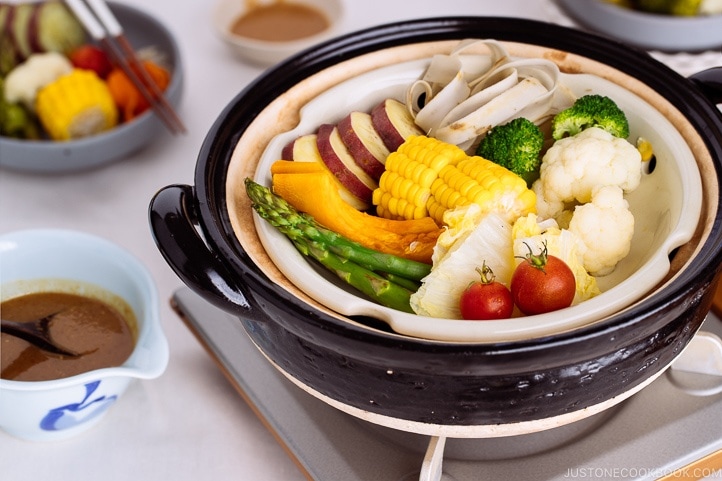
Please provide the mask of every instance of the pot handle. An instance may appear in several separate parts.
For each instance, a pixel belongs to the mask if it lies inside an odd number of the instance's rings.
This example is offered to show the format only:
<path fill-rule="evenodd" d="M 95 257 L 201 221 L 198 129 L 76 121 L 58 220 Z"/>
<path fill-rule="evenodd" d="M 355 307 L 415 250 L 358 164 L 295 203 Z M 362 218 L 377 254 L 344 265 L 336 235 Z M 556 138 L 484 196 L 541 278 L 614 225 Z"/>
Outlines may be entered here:
<path fill-rule="evenodd" d="M 689 78 L 713 104 L 717 104 L 722 103 L 722 67 L 714 67 L 696 73 L 690 76 Z"/>
<path fill-rule="evenodd" d="M 169 265 L 187 286 L 210 303 L 226 311 L 232 310 L 237 314 L 257 320 L 262 320 L 266 316 L 258 316 L 259 309 L 253 309 L 250 296 L 244 295 L 244 286 L 236 282 L 229 271 L 211 251 L 197 229 L 199 224 L 195 206 L 195 197 L 192 187 L 187 185 L 170 185 L 160 190 L 151 201 L 149 209 L 149 221 L 156 244 Z M 188 255 L 189 251 L 193 253 L 192 260 Z"/>

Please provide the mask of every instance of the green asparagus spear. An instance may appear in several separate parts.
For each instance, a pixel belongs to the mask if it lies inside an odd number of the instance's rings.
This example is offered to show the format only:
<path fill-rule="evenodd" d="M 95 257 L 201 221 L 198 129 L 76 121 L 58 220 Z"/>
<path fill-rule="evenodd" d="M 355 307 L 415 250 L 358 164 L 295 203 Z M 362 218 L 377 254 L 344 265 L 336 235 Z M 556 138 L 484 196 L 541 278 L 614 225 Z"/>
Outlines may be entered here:
<path fill-rule="evenodd" d="M 384 272 L 379 272 L 380 276 L 405 288 L 413 292 L 415 292 L 419 289 L 421 285 L 419 281 L 408 279 L 397 275 Z"/>
<path fill-rule="evenodd" d="M 253 207 L 260 216 L 276 227 L 290 239 L 301 253 L 315 259 L 347 283 L 382 305 L 406 312 L 414 313 L 410 307 L 410 297 L 413 291 L 403 286 L 412 281 L 407 280 L 402 284 L 392 281 L 373 271 L 366 266 L 354 261 L 354 257 L 366 260 L 370 259 L 374 265 L 386 267 L 404 265 L 407 260 L 370 250 L 339 235 L 322 228 L 310 217 L 298 212 L 289 204 L 266 188 L 249 179 L 245 179 L 246 190 L 253 203 Z M 416 268 L 416 264 L 426 265 L 413 261 L 408 261 L 410 268 Z M 392 262 L 378 262 L 385 257 L 392 257 Z"/>
<path fill-rule="evenodd" d="M 305 237 L 325 245 L 327 249 L 337 255 L 350 260 L 372 271 L 392 274 L 403 278 L 417 281 L 429 274 L 431 266 L 424 263 L 380 252 L 366 247 L 323 227 L 308 215 L 300 213 L 283 199 L 273 193 L 267 188 L 247 178 L 245 181 L 247 194 L 252 201 L 254 209 L 263 217 L 292 240 L 297 237 Z"/>
<path fill-rule="evenodd" d="M 375 301 L 387 307 L 406 312 L 413 313 L 410 304 L 410 297 L 413 292 L 400 285 L 385 278 L 349 260 L 332 253 L 325 245 L 302 237 L 291 239 L 299 251 L 315 259 L 345 282 L 354 287 Z"/>

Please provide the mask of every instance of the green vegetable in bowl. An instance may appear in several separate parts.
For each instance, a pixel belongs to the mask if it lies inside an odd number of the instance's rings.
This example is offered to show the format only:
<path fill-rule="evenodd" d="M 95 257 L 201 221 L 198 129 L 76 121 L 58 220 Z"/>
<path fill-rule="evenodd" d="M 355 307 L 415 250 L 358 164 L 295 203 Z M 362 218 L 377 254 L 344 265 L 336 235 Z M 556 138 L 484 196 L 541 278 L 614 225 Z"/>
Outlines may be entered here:
<path fill-rule="evenodd" d="M 36 139 L 40 138 L 40 129 L 35 118 L 22 104 L 7 102 L 4 96 L 4 80 L 0 77 L 0 136 L 24 139 Z"/>
<path fill-rule="evenodd" d="M 629 125 L 625 114 L 611 98 L 592 94 L 579 97 L 572 106 L 558 113 L 552 120 L 552 135 L 554 139 L 558 140 L 566 136 L 573 136 L 590 127 L 598 127 L 619 138 L 627 138 L 629 134 Z"/>
<path fill-rule="evenodd" d="M 537 175 L 541 160 L 540 155 L 544 142 L 544 134 L 538 126 L 528 119 L 521 117 L 509 122 L 492 128 L 481 141 L 477 149 L 477 155 L 492 161 L 508 169 L 526 180 L 530 185 Z"/>
<path fill-rule="evenodd" d="M 0 108 L 0 135 L 10 137 L 22 139 L 40 139 L 40 130 L 32 115 L 27 112 L 21 105 L 15 104 L 3 104 Z"/>
<path fill-rule="evenodd" d="M 653 13 L 658 13 L 685 16 L 693 16 L 698 14 L 700 5 L 703 0 L 634 0 L 633 3 L 637 5 L 637 9 Z"/>
<path fill-rule="evenodd" d="M 299 252 L 314 259 L 349 285 L 354 287 L 376 302 L 388 307 L 411 313 L 410 296 L 418 287 L 418 281 L 430 273 L 430 265 L 369 249 L 321 226 L 311 217 L 298 211 L 282 198 L 274 194 L 270 189 L 247 178 L 245 182 L 246 191 L 252 202 L 252 207 L 258 214 L 290 239 Z"/>
<path fill-rule="evenodd" d="M 722 2 L 719 0 L 605 0 L 608 2 L 624 7 L 644 12 L 656 14 L 680 16 L 691 16 L 717 14 L 722 13 Z"/>

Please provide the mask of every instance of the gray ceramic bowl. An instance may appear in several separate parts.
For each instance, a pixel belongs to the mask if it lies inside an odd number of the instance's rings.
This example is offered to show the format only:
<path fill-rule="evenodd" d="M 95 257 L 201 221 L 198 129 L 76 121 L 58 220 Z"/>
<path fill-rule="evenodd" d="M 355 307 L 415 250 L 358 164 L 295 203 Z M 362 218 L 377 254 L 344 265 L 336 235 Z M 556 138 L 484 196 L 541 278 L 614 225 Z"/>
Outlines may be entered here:
<path fill-rule="evenodd" d="M 0 166 L 20 171 L 43 173 L 71 172 L 96 167 L 123 158 L 147 145 L 166 129 L 162 121 L 150 110 L 130 122 L 123 124 L 105 133 L 81 139 L 64 142 L 45 140 L 18 140 L 0 136 Z M 184 78 L 179 48 L 170 31 L 156 19 L 145 13 L 129 6 L 111 3 L 110 7 L 123 27 L 128 38 L 136 49 L 154 45 L 165 55 L 172 69 L 172 80 L 166 91 L 166 97 L 173 106 L 177 106 L 181 98 Z"/>
<path fill-rule="evenodd" d="M 722 15 L 714 15 L 691 17 L 680 17 L 646 13 L 620 7 L 601 0 L 556 0 L 576 22 L 597 32 L 640 47 L 665 51 L 696 51 L 708 49 L 719 49 L 722 45 Z"/>

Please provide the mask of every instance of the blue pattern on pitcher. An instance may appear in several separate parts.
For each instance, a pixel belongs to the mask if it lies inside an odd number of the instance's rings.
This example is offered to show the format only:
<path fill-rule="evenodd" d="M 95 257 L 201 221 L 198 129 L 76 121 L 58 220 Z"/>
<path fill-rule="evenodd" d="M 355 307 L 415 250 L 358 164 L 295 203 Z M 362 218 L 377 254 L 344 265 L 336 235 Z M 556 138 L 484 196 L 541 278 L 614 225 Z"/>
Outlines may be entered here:
<path fill-rule="evenodd" d="M 101 414 L 107 410 L 117 398 L 117 395 L 107 396 L 101 396 L 89 401 L 89 399 L 99 386 L 101 381 L 95 381 L 85 385 L 86 392 L 84 398 L 79 402 L 66 405 L 51 409 L 40 422 L 40 428 L 47 431 L 56 431 L 71 428 L 83 423 Z"/>

